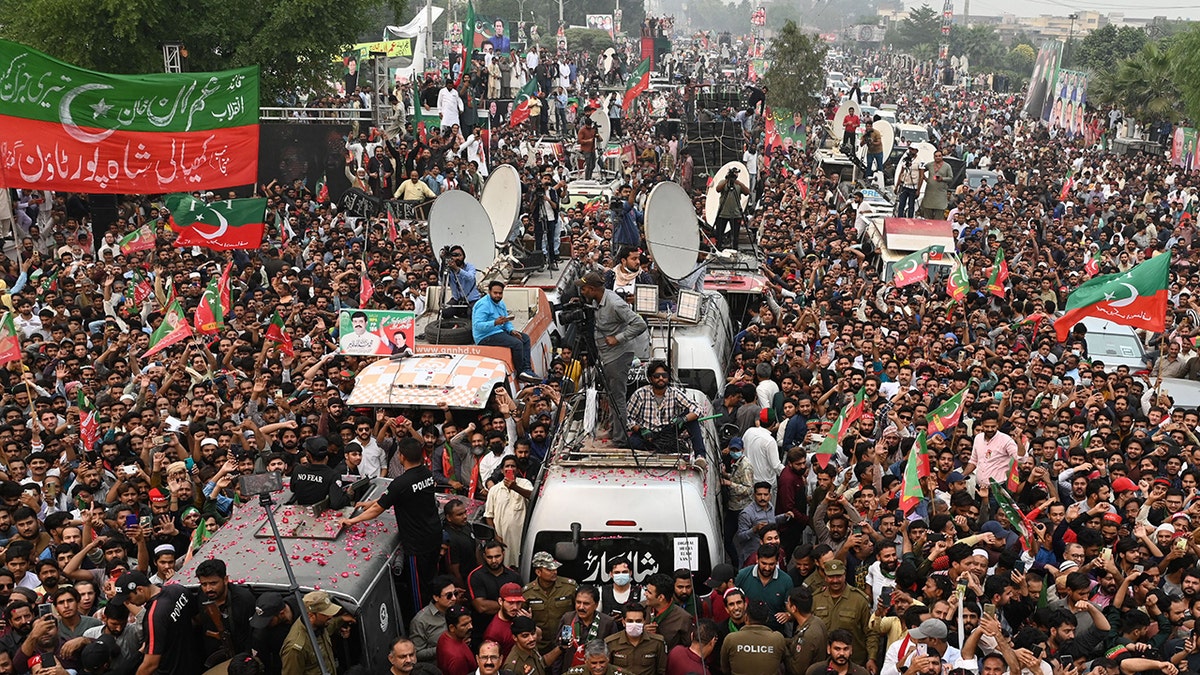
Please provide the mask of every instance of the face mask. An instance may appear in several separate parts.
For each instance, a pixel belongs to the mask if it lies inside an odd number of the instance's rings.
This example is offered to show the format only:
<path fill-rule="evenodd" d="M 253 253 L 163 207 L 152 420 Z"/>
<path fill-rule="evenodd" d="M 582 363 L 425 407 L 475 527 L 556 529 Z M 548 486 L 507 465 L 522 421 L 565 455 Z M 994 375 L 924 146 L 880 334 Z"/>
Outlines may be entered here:
<path fill-rule="evenodd" d="M 735 460 L 739 460 L 743 457 L 744 453 L 740 451 L 735 451 L 730 453 L 730 457 Z"/>
<path fill-rule="evenodd" d="M 613 576 L 613 581 L 615 585 L 620 586 L 628 586 L 631 582 L 631 573 L 615 573 Z"/>
<path fill-rule="evenodd" d="M 504 447 L 504 443 L 494 443 L 489 446 L 489 448 L 492 452 L 498 454 L 503 451 Z"/>
<path fill-rule="evenodd" d="M 644 631 L 644 623 L 625 622 L 625 630 L 628 636 L 635 638 L 640 637 Z"/>
<path fill-rule="evenodd" d="M 1082 387 L 1090 387 L 1092 384 L 1092 379 L 1090 378 L 1082 378 L 1080 382 Z"/>

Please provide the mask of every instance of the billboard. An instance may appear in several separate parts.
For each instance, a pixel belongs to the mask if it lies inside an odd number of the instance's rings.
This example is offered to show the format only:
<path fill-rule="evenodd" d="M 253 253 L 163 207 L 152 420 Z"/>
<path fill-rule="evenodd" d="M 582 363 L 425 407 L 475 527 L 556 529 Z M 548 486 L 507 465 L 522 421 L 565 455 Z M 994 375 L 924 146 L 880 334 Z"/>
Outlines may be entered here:
<path fill-rule="evenodd" d="M 410 311 L 398 311 L 342 309 L 338 317 L 339 353 L 343 355 L 362 356 L 386 356 L 411 352 L 411 348 L 414 343 L 415 323 L 415 314 Z"/>
<path fill-rule="evenodd" d="M 315 193 L 320 182 L 327 183 L 330 195 L 340 195 L 350 187 L 345 172 L 346 150 L 345 140 L 350 131 L 350 123 L 325 123 L 315 120 L 305 120 L 306 123 L 265 123 L 260 125 L 259 164 L 258 181 L 265 186 L 275 179 L 285 185 L 303 184 Z"/>
<path fill-rule="evenodd" d="M 1049 126 L 1060 130 L 1071 136 L 1081 135 L 1084 131 L 1084 116 L 1086 104 L 1086 90 L 1088 82 L 1088 74 L 1082 72 L 1059 69 L 1057 74 L 1050 114 L 1046 121 Z"/>
<path fill-rule="evenodd" d="M 1056 40 L 1047 40 L 1042 46 L 1038 53 L 1023 107 L 1023 111 L 1032 118 L 1048 121 L 1052 106 L 1056 80 L 1062 54 L 1062 44 Z"/>
<path fill-rule="evenodd" d="M 1174 133 L 1170 157 L 1171 164 L 1189 170 L 1200 170 L 1200 133 L 1195 128 L 1185 127 L 1177 127 Z"/>
<path fill-rule="evenodd" d="M 588 29 L 598 30 L 602 30 L 608 33 L 611 37 L 614 33 L 614 28 L 613 15 L 609 14 L 586 14 L 586 25 Z"/>

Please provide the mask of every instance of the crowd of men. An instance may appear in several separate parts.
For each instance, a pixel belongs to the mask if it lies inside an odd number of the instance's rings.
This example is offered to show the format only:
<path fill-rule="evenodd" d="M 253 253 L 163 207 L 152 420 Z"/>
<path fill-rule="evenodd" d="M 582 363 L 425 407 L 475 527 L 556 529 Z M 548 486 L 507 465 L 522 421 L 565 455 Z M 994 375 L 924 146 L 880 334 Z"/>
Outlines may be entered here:
<path fill-rule="evenodd" d="M 348 526 L 395 509 L 408 559 L 425 581 L 401 600 L 409 628 L 386 655 L 392 673 L 663 673 L 937 675 L 1176 673 L 1200 667 L 1200 561 L 1197 411 L 1175 407 L 1161 377 L 1198 378 L 1200 239 L 1194 238 L 1198 180 L 1157 155 L 1113 156 L 1098 141 L 1054 135 L 1020 114 L 1020 94 L 941 89 L 932 70 L 876 54 L 853 66 L 882 74 L 901 118 L 930 126 L 944 155 L 1002 173 L 1002 183 L 949 190 L 945 207 L 972 285 L 965 299 L 953 302 L 939 283 L 897 287 L 884 281 L 853 227 L 859 198 L 841 200 L 836 178 L 813 172 L 812 148 L 764 146 L 761 98 L 739 114 L 749 148 L 763 156 L 743 182 L 751 206 L 722 212 L 737 247 L 739 226 L 757 242 L 770 290 L 739 327 L 718 410 L 738 431 L 718 453 L 728 559 L 702 580 L 685 569 L 633 579 L 631 561 L 611 558 L 599 587 L 558 577 L 559 562 L 545 551 L 534 556 L 529 581 L 516 573 L 530 491 L 582 369 L 577 354 L 561 349 L 544 376 L 523 371 L 516 397 L 498 391 L 480 416 L 442 407 L 394 415 L 349 409 L 344 402 L 367 358 L 339 356 L 333 327 L 342 308 L 422 309 L 445 264 L 415 228 L 390 238 L 386 220 L 348 219 L 301 185 L 268 184 L 269 213 L 284 212 L 259 250 L 224 253 L 172 246 L 173 232 L 161 227 L 155 251 L 125 255 L 116 243 L 125 233 L 166 216 L 155 196 L 126 195 L 113 230 L 94 233 L 87 197 L 22 191 L 15 200 L 21 262 L 0 258 L 4 305 L 13 312 L 22 358 L 1 371 L 0 594 L 0 673 L 193 673 L 222 664 L 232 673 L 316 673 L 322 661 L 341 674 L 355 667 L 355 618 L 321 590 L 295 600 L 231 584 L 221 560 L 205 559 L 191 580 L 175 576 L 239 505 L 238 475 L 279 470 L 289 477 L 301 503 L 315 503 L 330 476 L 387 476 L 395 487 Z M 521 235 L 548 256 L 579 261 L 584 296 L 595 301 L 656 268 L 642 249 L 641 200 L 658 181 L 694 177 L 680 139 L 655 137 L 644 109 L 614 111 L 639 158 L 613 201 L 601 208 L 560 208 L 557 197 L 575 154 L 530 163 L 527 148 L 548 122 L 569 140 L 580 134 L 578 121 L 549 112 L 484 140 L 459 112 L 458 89 L 430 81 L 418 94 L 439 109 L 440 123 L 421 130 L 402 114 L 387 131 L 348 137 L 348 174 L 366 193 L 420 200 L 453 188 L 477 193 L 489 168 L 511 162 L 524 181 Z M 1106 366 L 1077 331 L 1064 345 L 1037 315 L 1053 315 L 1089 273 L 1122 270 L 1169 250 L 1173 256 L 1167 331 L 1144 337 L 1153 357 L 1144 373 Z M 212 344 L 192 340 L 142 359 L 168 293 L 190 310 L 227 263 L 232 263 L 232 310 Z M 470 63 L 464 99 L 492 89 L 492 64 L 524 73 L 588 100 L 605 73 L 544 56 L 502 60 L 499 49 Z M 916 507 L 898 510 L 901 471 L 931 410 L 965 387 L 966 407 L 959 424 L 929 436 L 931 471 Z M 866 407 L 826 467 L 810 455 L 861 387 Z M 465 516 L 467 499 L 482 501 L 495 538 L 477 541 Z M 1003 296 L 982 289 L 999 247 L 1011 265 Z M 696 87 L 686 85 L 665 101 L 673 115 L 695 115 Z M 265 335 L 276 311 L 295 342 L 290 355 Z M 671 369 L 655 365 L 650 388 L 634 405 L 663 394 Z M 98 429 L 95 447 L 83 447 L 81 421 L 93 408 Z M 488 294 L 466 273 L 462 299 L 478 304 Z M 377 290 L 362 308 L 358 292 L 364 274 Z M 1006 487 L 1019 514 L 1007 509 L 992 480 Z M 669 420 L 691 426 L 697 415 L 684 409 Z M 638 443 L 638 416 L 630 412 L 628 440 Z M 599 337 L 636 342 L 613 327 Z M 302 613 L 317 631 L 316 646 L 306 634 Z M 434 492 L 455 494 L 439 511 Z M 488 318 L 507 335 L 503 313 Z"/>

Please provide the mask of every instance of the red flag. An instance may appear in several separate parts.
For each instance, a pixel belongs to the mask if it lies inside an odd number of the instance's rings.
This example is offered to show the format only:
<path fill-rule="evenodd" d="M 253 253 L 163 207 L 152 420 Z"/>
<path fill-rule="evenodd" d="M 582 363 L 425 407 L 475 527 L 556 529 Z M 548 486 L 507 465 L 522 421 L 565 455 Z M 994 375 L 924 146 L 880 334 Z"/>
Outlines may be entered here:
<path fill-rule="evenodd" d="M 289 357 L 294 356 L 294 350 L 292 338 L 289 334 L 284 331 L 284 322 L 277 309 L 273 314 L 265 335 L 265 339 L 280 345 L 280 351 Z"/>
<path fill-rule="evenodd" d="M 12 312 L 6 312 L 0 322 L 0 365 L 4 365 L 15 361 L 19 362 L 22 358 L 18 335 Z"/>
<path fill-rule="evenodd" d="M 83 386 L 79 385 L 76 390 L 80 421 L 80 440 L 85 451 L 93 451 L 99 436 L 99 429 L 95 406 L 90 401 L 83 392 Z"/>
<path fill-rule="evenodd" d="M 365 271 L 363 271 L 361 278 L 359 300 L 360 302 L 359 307 L 364 309 L 373 295 L 375 290 L 373 284 Z"/>
<path fill-rule="evenodd" d="M 218 336 L 224 327 L 224 315 L 221 308 L 219 286 L 219 280 L 213 279 L 203 292 L 194 314 L 194 324 L 196 333 L 207 336 Z"/>
<path fill-rule="evenodd" d="M 394 242 L 398 237 L 395 221 L 392 213 L 389 209 L 387 212 L 387 218 L 389 235 L 389 239 Z"/>
<path fill-rule="evenodd" d="M 623 97 L 622 107 L 627 111 L 635 98 L 649 88 L 650 70 L 650 61 L 649 58 L 643 60 L 627 79 L 626 86 L 626 90 Z"/>
<path fill-rule="evenodd" d="M 1002 247 L 997 252 L 992 269 L 991 275 L 985 289 L 997 297 L 1004 298 L 1005 294 L 1004 284 L 1009 279 L 1009 271 Z"/>
<path fill-rule="evenodd" d="M 1099 273 L 1098 263 L 1095 257 L 1088 253 L 1085 257 L 1085 271 L 1089 278 L 1094 277 Z"/>
<path fill-rule="evenodd" d="M 223 315 L 228 317 L 232 312 L 231 289 L 230 277 L 232 262 L 226 265 L 219 279 L 218 284 L 219 298 Z"/>

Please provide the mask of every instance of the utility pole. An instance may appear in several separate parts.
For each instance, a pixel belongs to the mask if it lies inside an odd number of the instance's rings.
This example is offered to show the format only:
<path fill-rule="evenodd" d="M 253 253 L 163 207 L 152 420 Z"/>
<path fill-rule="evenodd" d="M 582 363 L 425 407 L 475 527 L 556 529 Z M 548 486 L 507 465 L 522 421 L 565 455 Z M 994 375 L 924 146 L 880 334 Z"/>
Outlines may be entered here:
<path fill-rule="evenodd" d="M 1071 13 L 1068 18 L 1071 20 L 1069 31 L 1069 35 L 1066 50 L 1067 48 L 1067 57 L 1064 62 L 1074 68 L 1074 65 L 1072 60 L 1073 56 L 1073 31 L 1075 22 L 1080 16 L 1076 13 Z"/>

